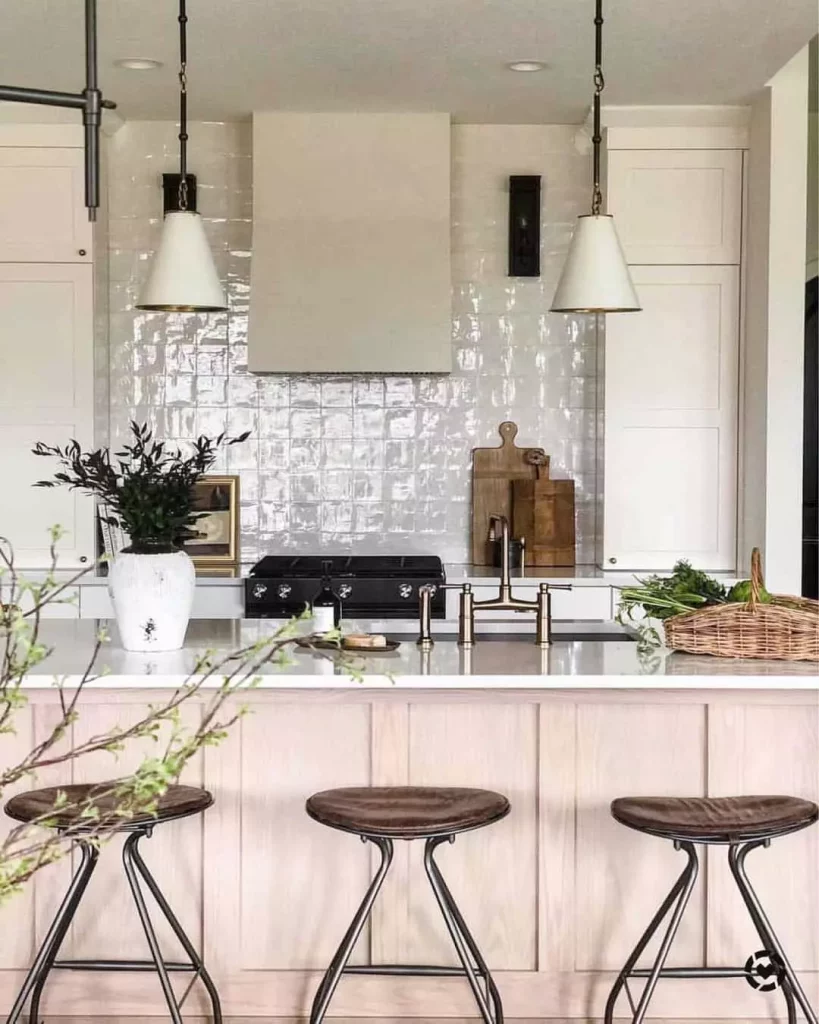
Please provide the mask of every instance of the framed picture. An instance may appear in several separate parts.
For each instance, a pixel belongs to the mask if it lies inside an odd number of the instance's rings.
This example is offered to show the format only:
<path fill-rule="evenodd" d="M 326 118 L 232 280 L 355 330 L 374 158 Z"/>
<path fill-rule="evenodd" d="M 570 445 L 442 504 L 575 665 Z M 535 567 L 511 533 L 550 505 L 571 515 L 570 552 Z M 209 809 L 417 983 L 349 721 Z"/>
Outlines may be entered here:
<path fill-rule="evenodd" d="M 195 534 L 185 540 L 183 546 L 198 568 L 211 570 L 217 567 L 229 568 L 239 563 L 239 477 L 235 475 L 205 475 L 194 486 L 194 507 L 196 511 L 206 513 L 191 526 Z"/>

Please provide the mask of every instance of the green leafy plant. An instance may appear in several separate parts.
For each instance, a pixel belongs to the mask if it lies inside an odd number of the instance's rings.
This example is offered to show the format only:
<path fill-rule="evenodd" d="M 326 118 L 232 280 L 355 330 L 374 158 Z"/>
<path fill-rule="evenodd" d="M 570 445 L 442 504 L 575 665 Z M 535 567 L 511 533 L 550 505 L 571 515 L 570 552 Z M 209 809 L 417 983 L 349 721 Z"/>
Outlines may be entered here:
<path fill-rule="evenodd" d="M 719 581 L 692 567 L 688 561 L 680 560 L 676 564 L 671 575 L 666 577 L 654 575 L 637 580 L 638 586 L 621 587 L 617 621 L 636 628 L 641 648 L 648 649 L 659 645 L 661 641 L 657 629 L 642 618 L 642 613 L 649 619 L 662 620 L 712 605 L 725 603 L 728 597 L 726 589 Z"/>
<path fill-rule="evenodd" d="M 108 511 L 102 520 L 122 529 L 130 536 L 131 544 L 126 550 L 132 552 L 173 550 L 179 541 L 190 535 L 193 524 L 206 513 L 195 511 L 193 486 L 213 465 L 221 448 L 246 441 L 251 432 L 229 438 L 224 432 L 214 439 L 202 435 L 194 441 L 190 452 L 186 454 L 156 439 L 147 425 L 131 422 L 131 441 L 112 455 L 107 447 L 85 453 L 74 439 L 63 447 L 38 443 L 33 450 L 34 455 L 57 458 L 62 467 L 52 479 L 39 481 L 35 486 L 46 487 L 66 486 L 95 495 L 106 504 Z"/>

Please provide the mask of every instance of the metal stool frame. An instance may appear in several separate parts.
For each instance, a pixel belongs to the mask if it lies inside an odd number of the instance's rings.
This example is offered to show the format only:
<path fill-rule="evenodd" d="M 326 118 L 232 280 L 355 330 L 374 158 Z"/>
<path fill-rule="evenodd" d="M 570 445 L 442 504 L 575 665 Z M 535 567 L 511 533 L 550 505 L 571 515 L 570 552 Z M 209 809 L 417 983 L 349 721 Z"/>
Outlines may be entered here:
<path fill-rule="evenodd" d="M 727 846 L 730 870 L 766 953 L 780 969 L 780 985 L 786 1003 L 788 1024 L 797 1024 L 797 1002 L 809 1024 L 819 1024 L 816 1012 L 812 1009 L 800 981 L 795 973 L 747 875 L 745 861 L 749 853 L 760 847 L 768 848 L 772 840 L 800 830 L 813 823 L 809 821 L 784 830 L 766 833 L 761 832 L 736 842 L 729 838 L 699 837 L 683 838 L 667 832 L 640 828 L 640 832 L 673 841 L 676 850 L 686 852 L 688 859 L 686 866 L 642 935 L 617 978 L 606 1003 L 603 1024 L 613 1024 L 616 1002 L 624 989 L 632 1012 L 631 1024 L 642 1024 L 660 978 L 734 978 L 766 980 L 751 967 L 729 967 L 667 968 L 665 964 L 698 877 L 699 863 L 696 846 Z M 670 911 L 671 917 L 652 968 L 635 968 L 636 963 Z M 629 979 L 645 979 L 646 984 L 636 1004 L 628 987 Z"/>
<path fill-rule="evenodd" d="M 379 848 L 381 859 L 377 871 L 315 994 L 310 1015 L 310 1024 L 321 1024 L 341 978 L 345 974 L 423 977 L 465 977 L 470 986 L 484 1024 L 503 1024 L 503 1008 L 498 990 L 480 951 L 464 920 L 435 859 L 435 852 L 442 843 L 455 841 L 455 833 L 437 833 L 409 838 L 401 836 L 396 837 L 408 841 L 424 839 L 424 868 L 462 967 L 408 964 L 349 965 L 349 959 L 372 910 L 373 906 L 390 869 L 394 850 L 393 837 L 366 834 L 349 829 L 340 829 L 359 836 L 363 842 L 370 842 Z"/>
<path fill-rule="evenodd" d="M 5 1023 L 18 1024 L 30 996 L 28 1024 L 38 1024 L 42 992 L 52 970 L 131 972 L 157 972 L 172 1024 L 183 1024 L 181 1009 L 198 977 L 202 980 L 211 1001 L 213 1024 L 222 1024 L 222 1010 L 217 990 L 202 960 L 168 903 L 142 857 L 138 847 L 142 838 L 150 838 L 155 826 L 189 815 L 181 814 L 155 821 L 125 825 L 119 831 L 128 833 L 122 852 L 123 867 L 151 956 L 151 960 L 125 960 L 91 959 L 57 960 L 58 954 L 99 860 L 99 848 L 79 837 L 75 842 L 81 852 L 80 863 Z M 141 878 L 189 958 L 189 962 L 166 961 L 163 957 L 140 883 Z M 177 999 L 170 982 L 170 973 L 183 972 L 194 974 L 181 998 Z"/>

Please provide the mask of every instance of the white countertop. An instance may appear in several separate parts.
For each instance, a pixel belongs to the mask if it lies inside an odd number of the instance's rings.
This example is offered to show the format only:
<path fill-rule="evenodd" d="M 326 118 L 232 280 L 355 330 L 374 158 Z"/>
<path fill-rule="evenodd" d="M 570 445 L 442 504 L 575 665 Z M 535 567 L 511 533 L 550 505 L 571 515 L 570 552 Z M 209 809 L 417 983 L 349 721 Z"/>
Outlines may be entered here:
<path fill-rule="evenodd" d="M 819 662 L 738 661 L 659 651 L 641 658 L 635 643 L 627 640 L 565 640 L 556 630 L 553 645 L 542 651 L 529 639 L 479 639 L 472 651 L 464 651 L 452 640 L 439 640 L 430 652 L 422 653 L 412 641 L 404 641 L 396 652 L 383 655 L 363 655 L 355 661 L 361 678 L 352 678 L 349 669 L 335 664 L 330 657 L 293 648 L 286 666 L 266 664 L 259 671 L 261 689 L 487 689 L 491 690 L 606 689 L 781 689 L 816 691 L 819 701 Z M 67 686 L 76 685 L 86 668 L 99 625 L 106 627 L 111 637 L 99 655 L 91 688 L 152 689 L 181 686 L 205 651 L 220 659 L 274 634 L 278 625 L 270 620 L 201 620 L 191 622 L 185 647 L 177 652 L 143 654 L 124 651 L 117 642 L 114 623 L 87 620 L 44 621 L 39 639 L 54 650 L 47 660 L 24 679 L 26 688 L 50 688 L 58 678 Z M 207 685 L 219 685 L 217 675 Z"/>

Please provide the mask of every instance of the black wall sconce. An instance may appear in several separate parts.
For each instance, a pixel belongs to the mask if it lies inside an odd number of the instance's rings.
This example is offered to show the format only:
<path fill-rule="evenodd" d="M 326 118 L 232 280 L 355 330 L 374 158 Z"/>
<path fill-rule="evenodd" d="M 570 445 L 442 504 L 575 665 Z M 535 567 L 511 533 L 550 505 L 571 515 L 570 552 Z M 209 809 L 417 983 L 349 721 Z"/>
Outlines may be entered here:
<path fill-rule="evenodd" d="M 540 277 L 540 221 L 541 199 L 541 175 L 512 175 L 509 179 L 509 276 L 532 277 Z"/>
<path fill-rule="evenodd" d="M 162 177 L 163 191 L 163 213 L 175 212 L 180 210 L 180 201 L 179 203 L 181 177 L 181 173 L 163 173 Z M 197 197 L 196 174 L 186 174 L 187 190 L 187 210 L 193 212 L 197 211 Z"/>

